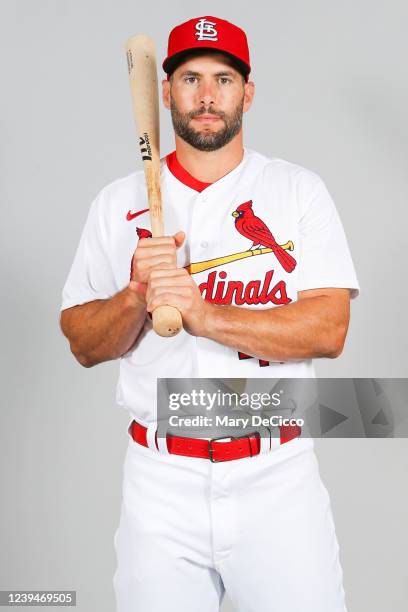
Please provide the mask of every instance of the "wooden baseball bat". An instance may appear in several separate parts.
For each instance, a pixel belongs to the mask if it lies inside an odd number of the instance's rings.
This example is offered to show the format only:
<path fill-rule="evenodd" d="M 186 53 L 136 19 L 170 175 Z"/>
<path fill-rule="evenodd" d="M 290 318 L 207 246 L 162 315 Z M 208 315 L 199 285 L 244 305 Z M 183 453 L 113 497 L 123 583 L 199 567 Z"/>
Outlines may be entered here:
<path fill-rule="evenodd" d="M 161 199 L 160 178 L 160 136 L 158 87 L 156 57 L 154 42 L 150 37 L 141 34 L 129 38 L 126 44 L 126 50 L 133 111 L 135 119 L 144 169 L 147 191 L 152 233 L 152 237 L 159 237 L 164 235 L 164 228 Z M 167 337 L 176 335 L 182 327 L 182 319 L 179 310 L 173 306 L 165 305 L 155 309 L 152 314 L 153 327 L 157 334 Z"/>

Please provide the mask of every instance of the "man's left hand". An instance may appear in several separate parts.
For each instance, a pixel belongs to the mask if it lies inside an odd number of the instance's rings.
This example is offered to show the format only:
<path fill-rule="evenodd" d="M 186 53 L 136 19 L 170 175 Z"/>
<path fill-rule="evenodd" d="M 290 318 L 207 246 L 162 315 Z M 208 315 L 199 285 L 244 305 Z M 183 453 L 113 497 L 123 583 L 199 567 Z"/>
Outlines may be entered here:
<path fill-rule="evenodd" d="M 206 335 L 206 326 L 208 315 L 212 305 L 203 299 L 199 289 L 189 273 L 183 268 L 177 268 L 175 269 L 166 269 L 152 270 L 149 280 L 146 295 L 147 307 L 147 311 L 151 313 L 157 307 L 163 305 L 170 305 L 176 307 L 180 312 L 182 316 L 184 329 L 193 336 L 202 336 Z"/>

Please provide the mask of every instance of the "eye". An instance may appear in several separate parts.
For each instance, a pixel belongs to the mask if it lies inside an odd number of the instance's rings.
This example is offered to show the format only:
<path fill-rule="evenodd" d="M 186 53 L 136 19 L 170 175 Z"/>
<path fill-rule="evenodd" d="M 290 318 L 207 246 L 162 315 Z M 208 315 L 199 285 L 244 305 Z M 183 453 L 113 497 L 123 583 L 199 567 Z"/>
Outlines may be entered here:
<path fill-rule="evenodd" d="M 220 77 L 220 81 L 224 84 L 232 82 L 230 81 L 232 80 L 226 77 Z"/>
<path fill-rule="evenodd" d="M 196 77 L 192 76 L 188 76 L 190 77 L 185 77 L 184 80 L 184 82 L 188 82 L 190 83 L 193 81 L 191 80 L 196 80 Z"/>

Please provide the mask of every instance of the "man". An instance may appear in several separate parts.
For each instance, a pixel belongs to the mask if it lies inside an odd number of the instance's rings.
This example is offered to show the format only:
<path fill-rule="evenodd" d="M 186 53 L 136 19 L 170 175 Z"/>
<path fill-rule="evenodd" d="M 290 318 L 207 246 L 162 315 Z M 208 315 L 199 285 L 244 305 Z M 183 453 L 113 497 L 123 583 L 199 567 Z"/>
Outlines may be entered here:
<path fill-rule="evenodd" d="M 209 16 L 188 20 L 172 30 L 163 67 L 168 77 L 162 82 L 164 106 L 171 111 L 177 148 L 162 160 L 161 179 L 167 237 L 151 238 L 143 172 L 134 173 L 105 187 L 94 199 L 63 294 L 61 325 L 77 360 L 86 368 L 111 359 L 121 359 L 116 401 L 131 413 L 129 445 L 125 461 L 121 519 L 115 538 L 118 566 L 114 579 L 118 612 L 185 611 L 216 612 L 226 589 L 238 612 L 346 612 L 338 547 L 327 491 L 321 481 L 311 439 L 299 439 L 297 431 L 280 430 L 280 438 L 249 436 L 242 440 L 220 441 L 157 435 L 156 378 L 230 377 L 267 378 L 314 377 L 312 358 L 335 358 L 342 352 L 349 323 L 349 302 L 360 290 L 339 216 L 323 181 L 315 173 L 280 159 L 268 158 L 243 146 L 242 115 L 251 108 L 254 94 L 246 35 L 240 28 L 224 20 Z M 174 338 L 161 338 L 152 331 L 150 312 L 164 303 L 179 308 L 185 328 Z"/>

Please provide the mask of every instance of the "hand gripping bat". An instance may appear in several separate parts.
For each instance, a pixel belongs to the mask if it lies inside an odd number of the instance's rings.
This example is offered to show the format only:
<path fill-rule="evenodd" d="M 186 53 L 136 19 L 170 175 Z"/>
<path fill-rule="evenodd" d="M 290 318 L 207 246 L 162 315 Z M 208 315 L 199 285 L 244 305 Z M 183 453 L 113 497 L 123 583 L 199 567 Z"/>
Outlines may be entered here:
<path fill-rule="evenodd" d="M 131 37 L 126 44 L 126 50 L 133 111 L 135 119 L 144 169 L 147 191 L 152 233 L 152 237 L 159 237 L 164 235 L 164 227 L 161 200 L 160 177 L 160 138 L 158 88 L 156 57 L 154 42 L 150 37 L 141 34 Z M 167 337 L 176 335 L 182 327 L 182 318 L 178 309 L 169 305 L 164 305 L 156 308 L 152 314 L 153 327 L 158 335 Z"/>

